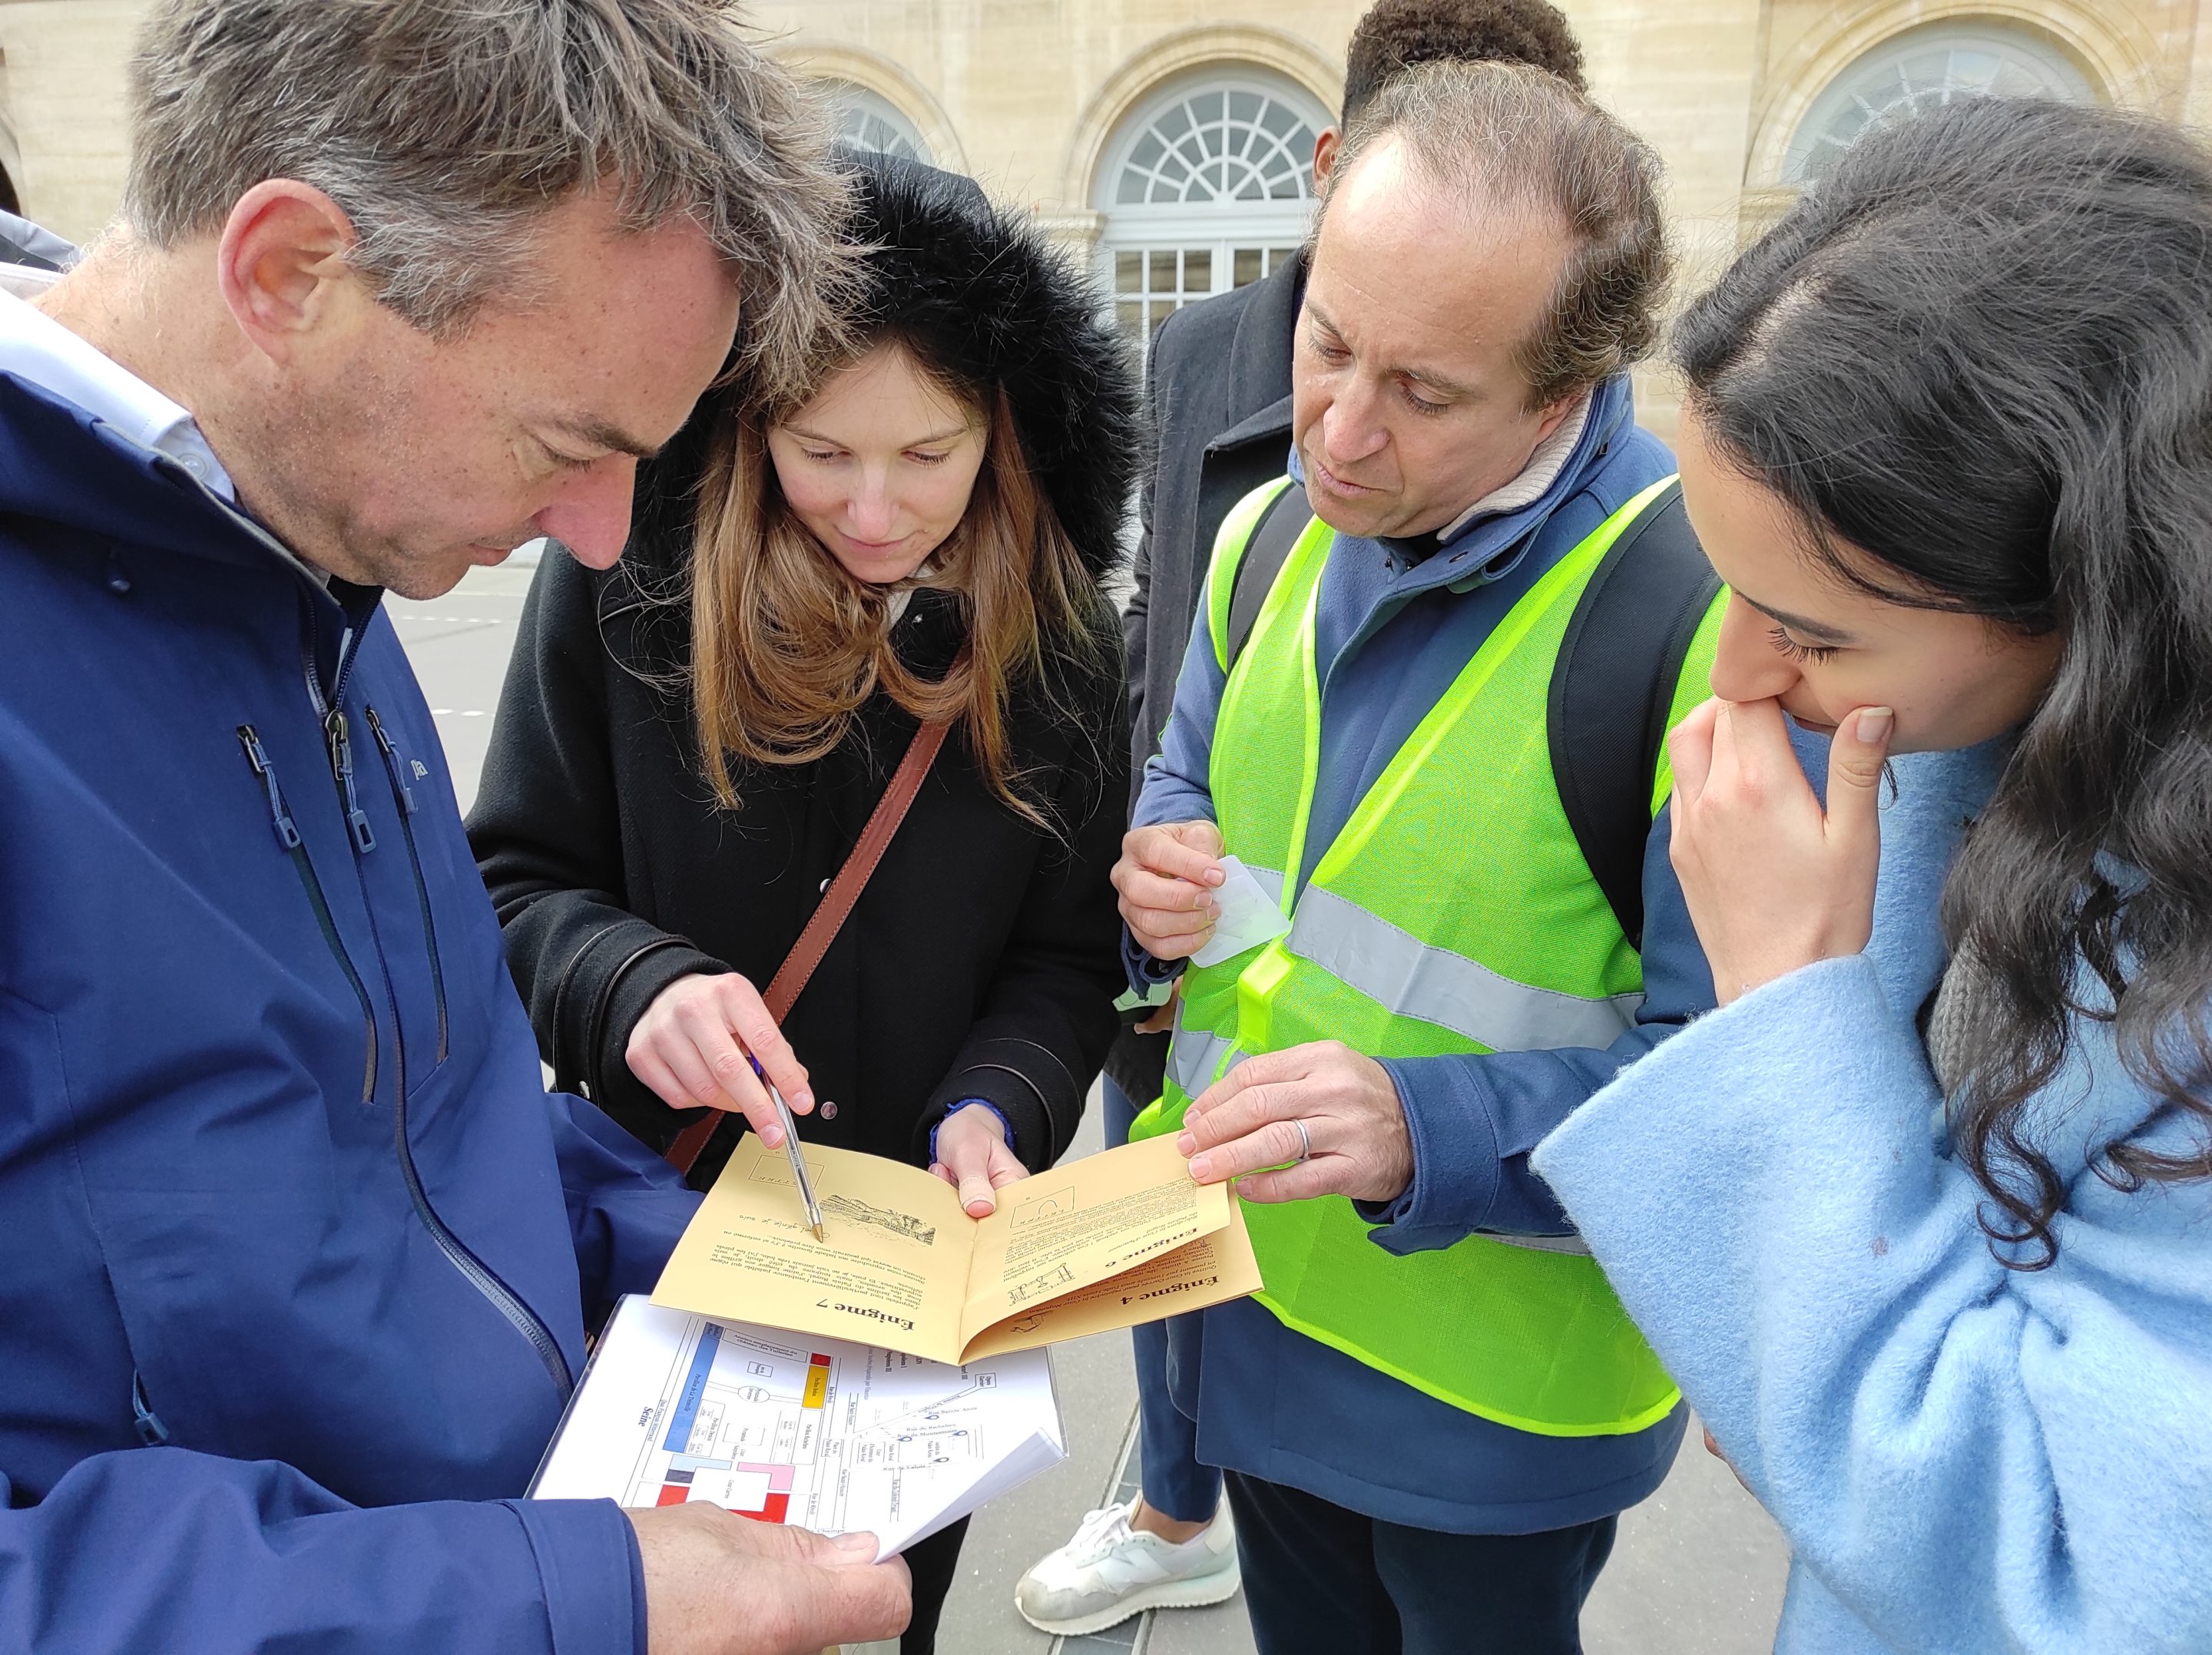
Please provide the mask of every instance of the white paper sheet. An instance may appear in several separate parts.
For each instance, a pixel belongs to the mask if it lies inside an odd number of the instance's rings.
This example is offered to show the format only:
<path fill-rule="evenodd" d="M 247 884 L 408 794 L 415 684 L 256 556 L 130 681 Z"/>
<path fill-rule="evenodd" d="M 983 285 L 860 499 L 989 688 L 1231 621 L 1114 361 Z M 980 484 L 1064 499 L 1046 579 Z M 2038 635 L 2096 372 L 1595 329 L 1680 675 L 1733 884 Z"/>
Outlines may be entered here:
<path fill-rule="evenodd" d="M 1252 871 L 1234 855 L 1219 858 L 1225 875 L 1224 884 L 1213 892 L 1221 911 L 1209 942 L 1190 957 L 1194 966 L 1208 967 L 1289 932 L 1291 922 Z"/>
<path fill-rule="evenodd" d="M 631 1508 L 705 1500 L 752 1517 L 836 1533 L 865 1530 L 878 1536 L 880 1558 L 901 1550 L 1066 1457 L 1047 1351 L 1037 1349 L 954 1367 L 873 1348 L 708 1319 L 660 1307 L 635 1294 L 623 1298 L 610 1321 L 529 1492 L 535 1498 L 612 1498 Z"/>

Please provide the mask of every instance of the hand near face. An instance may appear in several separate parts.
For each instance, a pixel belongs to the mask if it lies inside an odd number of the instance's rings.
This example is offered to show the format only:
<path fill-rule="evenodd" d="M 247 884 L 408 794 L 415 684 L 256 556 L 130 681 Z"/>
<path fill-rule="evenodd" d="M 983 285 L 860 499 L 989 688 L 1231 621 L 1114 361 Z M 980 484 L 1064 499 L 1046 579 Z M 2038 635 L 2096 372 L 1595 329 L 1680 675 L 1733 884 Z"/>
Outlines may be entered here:
<path fill-rule="evenodd" d="M 783 1143 L 783 1131 L 768 1092 L 747 1057 L 756 1058 L 796 1115 L 809 1112 L 815 1106 L 807 1076 L 750 979 L 731 973 L 685 975 L 660 991 L 633 1030 L 626 1049 L 626 1061 L 636 1077 L 672 1108 L 712 1106 L 743 1113 L 763 1145 L 776 1149 Z"/>
<path fill-rule="evenodd" d="M 902 1560 L 873 1563 L 874 1537 L 851 1534 L 835 1540 L 801 1528 L 760 1523 L 700 1502 L 678 1506 L 628 1512 L 639 1543 L 646 1596 L 647 1655 L 817 1655 L 827 1646 L 894 1637 L 911 1617 L 911 1583 Z"/>
<path fill-rule="evenodd" d="M 1887 708 L 1862 708 L 1843 718 L 1832 741 L 1825 812 L 1797 765 L 1781 707 L 1774 700 L 1741 703 L 1714 700 L 1698 707 L 1669 735 L 1668 748 L 1674 776 L 1671 856 L 1722 1004 L 1805 965 L 1862 952 L 1870 937 L 1880 849 L 1879 795 L 1893 719 Z"/>
<path fill-rule="evenodd" d="M 1341 1043 L 1326 1040 L 1248 1058 L 1189 1105 L 1178 1147 L 1191 1161 L 1191 1176 L 1201 1185 L 1239 1179 L 1237 1191 L 1248 1200 L 1273 1203 L 1335 1194 L 1375 1202 L 1395 1200 L 1413 1180 L 1413 1158 L 1403 1106 L 1386 1069 Z"/>
<path fill-rule="evenodd" d="M 955 1186 L 969 1216 L 981 1219 L 995 1211 L 995 1190 L 1028 1175 L 1027 1171 L 1007 1145 L 1002 1120 L 989 1109 L 969 1104 L 951 1112 L 936 1130 L 936 1159 L 929 1171 Z"/>
<path fill-rule="evenodd" d="M 1119 909 L 1136 943 L 1157 960 L 1171 961 L 1186 958 L 1203 948 L 1212 935 L 1219 910 L 1214 891 L 1226 878 L 1219 861 L 1224 846 L 1218 827 L 1210 821 L 1194 821 L 1133 828 L 1125 837 L 1122 855 L 1112 871 L 1111 880 L 1119 895 Z"/>

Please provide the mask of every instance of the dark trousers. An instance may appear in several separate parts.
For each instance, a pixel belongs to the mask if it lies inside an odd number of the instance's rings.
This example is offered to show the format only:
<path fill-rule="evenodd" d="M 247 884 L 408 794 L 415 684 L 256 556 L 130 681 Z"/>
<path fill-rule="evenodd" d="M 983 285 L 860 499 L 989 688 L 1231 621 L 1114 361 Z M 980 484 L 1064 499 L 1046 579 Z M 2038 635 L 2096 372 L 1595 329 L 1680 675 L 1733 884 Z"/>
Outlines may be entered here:
<path fill-rule="evenodd" d="M 933 1655 L 937 1631 L 944 1603 L 956 1579 L 958 1556 L 969 1519 L 964 1518 L 912 1546 L 902 1554 L 912 1576 L 913 1616 L 900 1641 L 901 1655 Z"/>
<path fill-rule="evenodd" d="M 1139 1451 L 1141 1488 L 1147 1503 L 1167 1517 L 1181 1522 L 1203 1523 L 1211 1520 L 1218 1508 L 1221 1487 L 1220 1472 L 1195 1459 L 1196 1425 L 1177 1409 L 1170 1396 L 1166 1373 L 1168 1337 L 1165 1322 L 1151 1322 L 1132 1329 L 1139 1416 Z M 1124 1143 L 1139 1106 L 1109 1077 L 1103 1082 L 1103 1126 L 1108 1148 Z"/>
<path fill-rule="evenodd" d="M 1245 1598 L 1260 1655 L 1580 1655 L 1579 1611 L 1613 1544 L 1617 1519 L 1610 1517 L 1570 1529 L 1526 1535 L 1456 1535 L 1385 1523 L 1347 1510 L 1301 1491 L 1231 1471 L 1225 1480 L 1235 1520 Z"/>

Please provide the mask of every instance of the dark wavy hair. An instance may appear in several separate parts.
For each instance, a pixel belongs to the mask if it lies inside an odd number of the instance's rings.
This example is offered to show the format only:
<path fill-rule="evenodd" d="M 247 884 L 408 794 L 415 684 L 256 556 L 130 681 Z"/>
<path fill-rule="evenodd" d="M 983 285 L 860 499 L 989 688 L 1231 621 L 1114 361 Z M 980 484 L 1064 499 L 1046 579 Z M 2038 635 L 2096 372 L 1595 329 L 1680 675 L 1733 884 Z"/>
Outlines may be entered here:
<path fill-rule="evenodd" d="M 1407 69 L 1432 61 L 1492 61 L 1525 64 L 1557 76 L 1578 91 L 1587 91 L 1581 47 L 1564 15 L 1547 0 L 1376 0 L 1355 27 L 1347 48 L 1342 115 L 1347 124 L 1362 112 L 1385 85 Z"/>
<path fill-rule="evenodd" d="M 2160 1155 L 2120 1137 L 2100 1147 L 2097 1172 L 2119 1190 L 2212 1175 L 2212 155 L 2172 126 L 2127 114 L 2036 100 L 1978 99 L 1878 127 L 1688 311 L 1674 336 L 1692 408 L 1717 452 L 1792 508 L 1810 552 L 1841 579 L 1894 603 L 1977 615 L 2018 633 L 2060 635 L 2060 664 L 1948 878 L 1942 917 L 1954 962 L 1972 962 L 1972 1016 L 1948 1106 L 1955 1149 L 1989 1195 L 1981 1222 L 2000 1258 L 2023 1269 L 2051 1263 L 2065 1185 L 2027 1128 L 2029 1101 L 2060 1070 L 2081 1016 L 2110 1021 L 2127 1072 L 2200 1130 L 2195 1152 Z"/>

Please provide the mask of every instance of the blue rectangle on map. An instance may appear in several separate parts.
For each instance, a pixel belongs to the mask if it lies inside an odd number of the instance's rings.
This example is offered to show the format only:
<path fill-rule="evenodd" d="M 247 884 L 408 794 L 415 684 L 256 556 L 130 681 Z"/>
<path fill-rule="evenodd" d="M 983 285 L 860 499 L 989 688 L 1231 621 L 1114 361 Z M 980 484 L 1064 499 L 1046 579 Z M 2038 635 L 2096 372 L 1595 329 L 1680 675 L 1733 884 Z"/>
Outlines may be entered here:
<path fill-rule="evenodd" d="M 670 1452 L 682 1452 L 686 1448 L 718 1349 L 722 1330 L 711 1322 L 703 1326 L 689 1373 L 671 1419 L 663 1447 Z"/>

